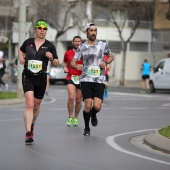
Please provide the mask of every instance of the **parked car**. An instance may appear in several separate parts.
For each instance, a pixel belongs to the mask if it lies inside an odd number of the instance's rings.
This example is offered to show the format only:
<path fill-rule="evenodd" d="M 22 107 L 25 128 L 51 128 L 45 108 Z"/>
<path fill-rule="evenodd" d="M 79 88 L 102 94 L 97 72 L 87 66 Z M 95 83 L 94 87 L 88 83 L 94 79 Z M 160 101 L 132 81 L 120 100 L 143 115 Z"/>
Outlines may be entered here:
<path fill-rule="evenodd" d="M 155 66 L 151 72 L 150 77 L 150 90 L 152 93 L 156 91 L 157 90 L 170 90 L 170 58 L 166 58 L 161 60 L 155 65 Z"/>
<path fill-rule="evenodd" d="M 66 76 L 66 72 L 65 74 L 62 66 L 61 64 L 57 67 L 51 66 L 50 73 L 50 84 L 53 84 L 58 81 L 61 81 L 65 83 Z"/>

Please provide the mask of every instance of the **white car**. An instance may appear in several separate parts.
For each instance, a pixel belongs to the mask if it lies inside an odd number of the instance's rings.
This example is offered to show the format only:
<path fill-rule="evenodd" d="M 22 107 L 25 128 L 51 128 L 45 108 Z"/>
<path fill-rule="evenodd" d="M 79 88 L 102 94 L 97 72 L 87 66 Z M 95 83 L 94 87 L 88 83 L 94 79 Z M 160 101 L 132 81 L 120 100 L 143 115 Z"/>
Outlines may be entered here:
<path fill-rule="evenodd" d="M 161 60 L 155 65 L 155 66 L 152 71 L 150 75 L 150 90 L 152 93 L 156 91 L 157 90 L 170 90 L 170 58 L 165 58 Z"/>
<path fill-rule="evenodd" d="M 65 83 L 66 77 L 66 72 L 65 74 L 62 66 L 61 64 L 57 67 L 55 67 L 51 66 L 50 71 L 50 84 L 53 84 L 58 81 L 61 81 Z"/>

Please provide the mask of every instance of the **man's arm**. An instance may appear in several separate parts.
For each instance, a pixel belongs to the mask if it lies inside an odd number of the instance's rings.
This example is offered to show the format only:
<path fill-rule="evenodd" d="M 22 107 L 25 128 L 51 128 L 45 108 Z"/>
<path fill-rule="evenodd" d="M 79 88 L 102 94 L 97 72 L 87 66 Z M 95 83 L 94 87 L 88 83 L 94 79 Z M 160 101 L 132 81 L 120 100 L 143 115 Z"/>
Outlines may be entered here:
<path fill-rule="evenodd" d="M 108 56 L 108 57 L 107 61 L 104 61 L 100 63 L 100 67 L 104 69 L 105 67 L 106 66 L 111 63 L 114 59 L 114 56 L 111 52 Z"/>
<path fill-rule="evenodd" d="M 59 59 L 52 59 L 54 60 L 50 60 L 52 65 L 55 67 L 57 67 L 59 64 Z"/>
<path fill-rule="evenodd" d="M 73 58 L 73 60 L 72 60 L 70 65 L 72 65 L 70 66 L 78 70 L 82 70 L 82 65 L 80 64 L 76 64 L 77 60 Z"/>
<path fill-rule="evenodd" d="M 68 73 L 67 63 L 66 62 L 65 63 L 63 59 L 62 66 L 63 68 L 65 73 Z"/>

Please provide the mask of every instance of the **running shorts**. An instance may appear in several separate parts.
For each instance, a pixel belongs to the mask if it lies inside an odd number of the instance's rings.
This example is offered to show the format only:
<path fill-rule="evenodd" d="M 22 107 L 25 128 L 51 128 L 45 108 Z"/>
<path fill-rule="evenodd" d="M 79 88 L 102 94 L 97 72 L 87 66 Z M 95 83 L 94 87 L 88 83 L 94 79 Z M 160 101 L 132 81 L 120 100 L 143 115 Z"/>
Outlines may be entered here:
<path fill-rule="evenodd" d="M 101 98 L 99 99 L 103 100 L 103 97 L 105 85 L 100 83 L 88 82 L 82 82 L 80 83 L 81 87 L 82 95 L 83 96 L 83 100 L 91 98 L 94 99 L 94 97 Z"/>
<path fill-rule="evenodd" d="M 34 93 L 34 97 L 38 99 L 43 99 L 45 93 L 47 81 L 47 74 L 45 72 L 40 75 L 26 75 L 24 71 L 23 70 L 22 77 L 22 81 L 23 89 L 24 93 L 28 91 L 33 91 Z"/>
<path fill-rule="evenodd" d="M 148 75 L 142 75 L 142 79 L 145 80 L 150 78 L 150 76 Z"/>
<path fill-rule="evenodd" d="M 81 89 L 80 86 L 80 84 L 76 84 L 71 80 L 66 80 L 66 85 L 71 84 L 73 84 L 77 89 Z"/>

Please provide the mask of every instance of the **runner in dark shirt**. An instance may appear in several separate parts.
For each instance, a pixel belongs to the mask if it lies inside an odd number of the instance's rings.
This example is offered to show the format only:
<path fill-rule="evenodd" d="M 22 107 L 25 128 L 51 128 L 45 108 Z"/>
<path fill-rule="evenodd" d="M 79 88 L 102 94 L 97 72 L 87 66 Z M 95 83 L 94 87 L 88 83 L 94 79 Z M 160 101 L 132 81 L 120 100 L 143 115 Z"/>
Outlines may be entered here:
<path fill-rule="evenodd" d="M 18 53 L 18 57 L 20 64 L 24 65 L 24 69 L 22 75 L 22 83 L 25 97 L 26 101 L 26 106 L 24 114 L 24 119 L 26 131 L 25 141 L 26 143 L 30 143 L 34 141 L 33 137 L 34 133 L 33 131 L 35 122 L 39 114 L 40 105 L 42 100 L 43 99 L 46 87 L 46 82 L 47 77 L 46 73 L 48 62 L 50 59 L 52 65 L 54 66 L 58 66 L 59 62 L 55 47 L 52 43 L 45 39 L 46 31 L 47 33 L 48 26 L 46 22 L 42 20 L 38 20 L 36 23 L 35 28 L 36 37 L 27 39 L 20 48 Z"/>

